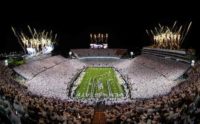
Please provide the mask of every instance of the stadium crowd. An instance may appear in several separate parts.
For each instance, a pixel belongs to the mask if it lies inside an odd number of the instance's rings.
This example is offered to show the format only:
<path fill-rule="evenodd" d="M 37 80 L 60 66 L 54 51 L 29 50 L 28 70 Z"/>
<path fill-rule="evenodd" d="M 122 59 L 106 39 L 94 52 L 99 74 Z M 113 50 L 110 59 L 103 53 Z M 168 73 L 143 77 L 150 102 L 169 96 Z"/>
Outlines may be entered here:
<path fill-rule="evenodd" d="M 84 123 L 86 124 L 91 123 L 94 112 L 94 108 L 93 106 L 78 102 L 72 101 L 64 101 L 59 99 L 53 98 L 47 98 L 43 96 L 35 95 L 28 91 L 26 87 L 21 85 L 13 80 L 12 75 L 13 71 L 6 67 L 1 63 L 0 64 L 0 116 L 1 114 L 0 119 L 1 123 L 11 123 L 15 124 L 26 123 L 36 123 L 40 124 L 49 123 L 54 123 L 75 124 L 79 124 Z"/>
<path fill-rule="evenodd" d="M 55 66 L 63 62 L 64 61 L 65 61 L 64 57 L 60 56 L 53 56 L 51 57 L 45 57 L 41 59 L 42 58 L 38 59 L 38 57 L 35 61 L 34 59 L 30 60 L 29 60 L 28 64 L 24 64 L 20 66 L 14 68 L 15 72 L 19 73 L 21 75 L 25 78 L 27 79 L 31 79 L 39 73 L 46 70 L 46 69 L 51 68 L 54 66 Z"/>
<path fill-rule="evenodd" d="M 128 84 L 130 89 L 133 100 L 126 99 L 122 99 L 122 102 L 113 102 L 108 100 L 105 112 L 107 123 L 119 123 L 124 124 L 131 123 L 149 123 L 147 124 L 156 123 L 154 124 L 161 123 L 199 123 L 200 113 L 200 78 L 199 80 L 200 72 L 200 61 L 187 73 L 188 77 L 184 82 L 173 88 L 170 93 L 146 99 L 140 97 L 135 99 L 133 96 L 134 80 L 130 81 L 129 76 L 134 76 L 136 71 L 142 70 L 140 75 L 145 75 L 145 73 L 151 74 L 147 68 L 148 68 L 167 76 L 171 80 L 177 79 L 180 74 L 182 74 L 183 70 L 187 69 L 187 65 L 181 64 L 174 66 L 174 62 L 162 60 L 155 58 L 148 58 L 148 56 L 140 56 L 139 58 L 130 60 L 122 61 L 119 63 L 108 63 L 108 65 L 114 67 L 122 74 L 123 78 L 132 82 Z M 7 118 L 13 123 L 59 123 L 86 124 L 91 123 L 94 113 L 94 106 L 87 103 L 91 102 L 89 101 L 84 102 L 70 99 L 62 100 L 55 97 L 48 98 L 44 95 L 34 94 L 28 90 L 26 86 L 21 85 L 12 78 L 13 71 L 7 67 L 0 63 L 0 114 Z M 33 63 L 29 65 L 22 65 L 22 70 L 30 67 L 36 69 L 31 72 L 34 73 L 39 70 L 43 72 L 41 78 L 48 76 L 47 77 L 56 76 L 56 80 L 53 77 L 48 79 L 52 83 L 57 80 L 65 80 L 69 81 L 74 80 L 65 75 L 72 75 L 69 77 L 74 77 L 80 68 L 86 65 L 76 60 L 65 61 L 61 60 L 52 62 L 53 58 L 49 58 L 43 62 L 39 61 L 40 65 Z M 41 82 L 43 80 L 31 80 L 31 85 L 36 87 L 35 91 L 40 92 L 44 90 L 50 91 L 47 86 L 41 87 L 37 82 Z M 57 75 L 52 73 L 52 75 L 50 76 L 48 71 L 54 71 L 50 70 L 45 70 L 45 68 L 51 68 L 61 72 Z M 35 74 L 27 75 L 27 77 L 33 78 Z M 0 116 L 0 121 L 5 121 L 3 116 Z M 68 78 L 63 79 L 58 75 L 65 76 Z M 70 90 L 70 86 L 65 86 L 66 90 Z M 155 66 L 159 66 L 160 70 L 156 70 Z M 148 78 L 144 76 L 144 80 L 150 80 L 145 78 Z M 52 87 L 54 89 L 59 91 L 56 87 Z M 143 92 L 143 94 L 150 94 L 147 92 Z M 17 68 L 19 72 L 21 68 Z M 22 72 L 25 76 L 26 72 Z M 34 67 L 40 68 L 38 70 Z M 37 84 L 33 85 L 35 81 Z M 157 87 L 158 89 L 163 87 Z M 149 66 L 145 68 L 144 66 Z M 52 59 L 51 61 L 47 60 Z M 151 75 L 157 74 L 155 73 Z M 43 89 L 36 89 L 41 88 Z"/>
<path fill-rule="evenodd" d="M 68 99 L 68 95 L 66 94 L 70 92 L 71 83 L 72 84 L 74 79 L 79 72 L 84 68 L 85 64 L 80 62 L 76 59 L 67 59 L 63 57 L 59 56 L 55 56 L 37 61 L 33 61 L 29 63 L 25 64 L 22 65 L 15 68 L 14 69 L 17 73 L 23 76 L 27 80 L 25 84 L 27 86 L 28 90 L 35 94 L 42 95 L 48 97 L 56 97 L 62 99 Z M 42 82 L 44 83 L 39 83 Z"/>
<path fill-rule="evenodd" d="M 142 123 L 153 124 L 165 123 L 184 124 L 193 124 L 200 123 L 200 68 L 200 62 L 199 62 L 195 65 L 196 66 L 187 72 L 188 76 L 188 79 L 184 81 L 184 82 L 173 88 L 169 94 L 163 95 L 148 99 L 138 99 L 137 98 L 135 102 L 120 104 L 116 104 L 106 107 L 108 108 L 105 112 L 106 117 L 107 119 L 107 123 L 134 124 L 139 123 L 144 124 Z"/>
<path fill-rule="evenodd" d="M 171 89 L 171 88 L 175 86 L 183 80 L 181 79 L 182 80 L 179 79 L 181 75 L 183 75 L 190 65 L 186 63 L 178 62 L 171 60 L 166 59 L 152 56 L 148 55 L 142 55 L 130 60 L 126 60 L 114 65 L 113 65 L 120 73 L 127 82 L 129 86 L 130 91 L 130 95 L 132 99 L 139 98 L 148 98 L 152 97 L 156 95 L 160 95 L 168 93 Z"/>

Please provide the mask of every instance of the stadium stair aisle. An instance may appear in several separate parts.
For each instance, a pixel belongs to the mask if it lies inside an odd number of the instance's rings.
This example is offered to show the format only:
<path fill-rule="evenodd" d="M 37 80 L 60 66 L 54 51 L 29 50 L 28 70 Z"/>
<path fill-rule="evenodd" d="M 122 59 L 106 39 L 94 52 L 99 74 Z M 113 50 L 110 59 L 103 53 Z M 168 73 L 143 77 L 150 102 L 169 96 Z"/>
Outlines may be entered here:
<path fill-rule="evenodd" d="M 106 124 L 106 120 L 104 112 L 95 112 L 94 117 L 92 123 L 93 124 Z"/>

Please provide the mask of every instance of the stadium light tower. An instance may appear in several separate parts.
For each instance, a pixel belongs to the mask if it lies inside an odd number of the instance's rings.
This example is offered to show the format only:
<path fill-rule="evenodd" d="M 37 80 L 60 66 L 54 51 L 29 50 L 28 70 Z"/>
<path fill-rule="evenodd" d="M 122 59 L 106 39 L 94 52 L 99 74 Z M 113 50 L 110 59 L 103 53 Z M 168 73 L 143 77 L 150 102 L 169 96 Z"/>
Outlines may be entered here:
<path fill-rule="evenodd" d="M 8 66 L 8 62 L 7 58 L 4 62 L 4 65 L 7 66 Z"/>
<path fill-rule="evenodd" d="M 195 60 L 192 60 L 191 62 L 191 66 L 194 67 L 195 63 Z"/>
<path fill-rule="evenodd" d="M 69 53 L 70 58 L 72 58 L 72 52 L 70 50 Z"/>
<path fill-rule="evenodd" d="M 134 56 L 134 52 L 132 51 L 130 53 L 132 59 Z"/>

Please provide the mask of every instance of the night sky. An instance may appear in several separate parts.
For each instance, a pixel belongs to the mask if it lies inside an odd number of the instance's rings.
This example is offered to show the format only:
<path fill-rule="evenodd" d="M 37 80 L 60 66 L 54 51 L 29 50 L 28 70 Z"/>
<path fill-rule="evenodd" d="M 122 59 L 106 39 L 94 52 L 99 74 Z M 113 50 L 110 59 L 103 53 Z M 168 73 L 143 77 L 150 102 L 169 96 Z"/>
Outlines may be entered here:
<path fill-rule="evenodd" d="M 8 11 L 5 13 L 1 14 L 0 27 L 0 52 L 17 51 L 22 51 L 19 44 L 18 45 L 17 39 L 13 34 L 11 27 L 12 26 L 18 31 L 27 32 L 27 25 L 38 30 L 44 30 L 48 31 L 52 30 L 53 32 L 58 34 L 57 40 L 59 45 L 58 49 L 64 52 L 69 50 L 71 48 L 89 48 L 89 33 L 109 33 L 109 38 L 108 42 L 110 48 L 123 48 L 134 49 L 151 44 L 150 39 L 145 32 L 145 29 L 153 29 L 159 23 L 165 25 L 172 26 L 176 19 L 180 25 L 187 24 L 191 21 L 193 22 L 191 29 L 183 44 L 183 47 L 188 48 L 192 47 L 198 49 L 199 24 L 200 20 L 198 16 L 193 13 L 178 13 L 166 12 L 162 14 L 156 13 L 157 11 L 152 11 L 148 8 L 144 11 L 133 9 L 130 7 L 125 10 L 117 7 L 113 9 L 112 8 L 108 9 L 103 6 L 98 9 L 94 7 L 89 7 L 86 11 L 86 6 L 79 8 L 73 8 L 73 7 L 66 9 L 68 7 L 61 7 L 54 5 L 57 7 L 51 9 L 39 7 L 36 9 L 30 9 L 34 6 L 24 8 L 17 6 L 10 11 Z"/>

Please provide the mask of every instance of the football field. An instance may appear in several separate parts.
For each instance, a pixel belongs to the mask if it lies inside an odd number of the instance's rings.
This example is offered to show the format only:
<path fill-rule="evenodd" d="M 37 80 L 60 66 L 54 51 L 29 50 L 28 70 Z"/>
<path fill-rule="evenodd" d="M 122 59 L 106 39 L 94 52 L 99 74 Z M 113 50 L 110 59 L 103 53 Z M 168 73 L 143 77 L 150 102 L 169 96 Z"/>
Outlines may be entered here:
<path fill-rule="evenodd" d="M 88 67 L 81 73 L 83 74 L 79 84 L 75 91 L 75 97 L 80 98 L 118 98 L 123 97 L 124 93 L 123 87 L 120 83 L 119 80 L 119 76 L 117 76 L 116 72 L 113 68 L 109 67 Z"/>

